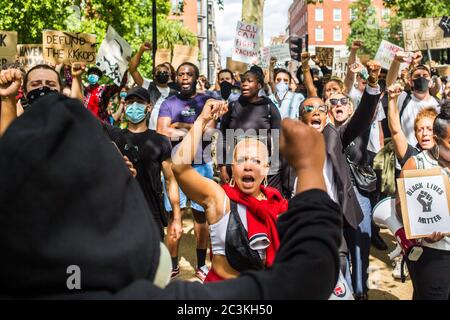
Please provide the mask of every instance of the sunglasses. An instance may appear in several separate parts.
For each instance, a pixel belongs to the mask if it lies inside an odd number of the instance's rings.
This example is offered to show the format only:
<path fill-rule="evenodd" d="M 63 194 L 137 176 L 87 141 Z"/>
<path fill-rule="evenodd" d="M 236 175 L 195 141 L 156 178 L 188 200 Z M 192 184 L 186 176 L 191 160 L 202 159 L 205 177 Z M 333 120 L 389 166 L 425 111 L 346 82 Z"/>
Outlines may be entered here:
<path fill-rule="evenodd" d="M 316 106 L 318 105 L 311 106 L 313 105 L 307 105 L 303 107 L 303 112 L 308 113 L 315 111 L 313 110 L 318 110 L 318 111 L 326 113 L 328 109 L 326 105 L 322 105 Z"/>
<path fill-rule="evenodd" d="M 337 106 L 340 102 L 340 105 L 346 105 L 348 103 L 348 99 L 347 97 L 344 97 L 339 99 L 332 98 L 334 99 L 330 99 L 330 104 L 333 106 Z"/>

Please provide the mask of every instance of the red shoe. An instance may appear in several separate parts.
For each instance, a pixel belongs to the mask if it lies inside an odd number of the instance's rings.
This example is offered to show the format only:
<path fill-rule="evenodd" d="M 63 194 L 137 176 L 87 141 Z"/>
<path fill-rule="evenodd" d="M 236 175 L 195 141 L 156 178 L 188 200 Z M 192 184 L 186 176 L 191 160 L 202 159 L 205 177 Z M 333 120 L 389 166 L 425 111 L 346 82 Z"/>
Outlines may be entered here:
<path fill-rule="evenodd" d="M 203 283 L 205 279 L 206 278 L 209 271 L 209 268 L 205 265 L 200 268 L 197 268 L 196 273 L 195 271 L 195 276 Z"/>

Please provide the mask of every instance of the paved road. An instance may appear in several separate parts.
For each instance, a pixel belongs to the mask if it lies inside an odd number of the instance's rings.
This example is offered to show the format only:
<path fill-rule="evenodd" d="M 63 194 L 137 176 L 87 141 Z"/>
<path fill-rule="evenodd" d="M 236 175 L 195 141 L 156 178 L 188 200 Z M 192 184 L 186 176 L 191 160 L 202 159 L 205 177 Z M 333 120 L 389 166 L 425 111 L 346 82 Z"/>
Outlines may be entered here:
<path fill-rule="evenodd" d="M 412 296 L 412 286 L 409 277 L 405 283 L 395 280 L 392 276 L 392 265 L 388 258 L 387 253 L 392 251 L 395 247 L 395 239 L 391 236 L 387 230 L 382 230 L 381 235 L 389 246 L 389 251 L 378 251 L 372 247 L 371 251 L 369 271 L 369 300 L 410 300 Z M 194 275 L 194 271 L 196 267 L 195 242 L 192 217 L 188 213 L 183 221 L 184 234 L 183 232 L 180 248 L 180 262 L 181 274 L 177 279 L 192 281 L 199 281 Z M 208 267 L 210 263 L 208 258 Z M 208 251 L 208 257 L 209 259 L 209 249 Z"/>

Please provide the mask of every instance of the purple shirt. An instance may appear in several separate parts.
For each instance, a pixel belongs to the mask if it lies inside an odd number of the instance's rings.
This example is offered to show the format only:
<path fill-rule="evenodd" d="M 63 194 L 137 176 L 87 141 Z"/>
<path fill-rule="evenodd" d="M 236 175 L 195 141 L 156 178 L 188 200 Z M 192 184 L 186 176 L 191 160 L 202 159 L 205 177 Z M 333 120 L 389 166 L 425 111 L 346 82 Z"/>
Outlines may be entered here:
<path fill-rule="evenodd" d="M 159 117 L 167 117 L 171 118 L 171 123 L 181 122 L 184 123 L 194 123 L 195 121 L 202 111 L 205 103 L 210 97 L 204 94 L 197 94 L 194 98 L 186 99 L 181 98 L 177 95 L 171 97 L 167 99 L 162 103 L 159 113 Z"/>

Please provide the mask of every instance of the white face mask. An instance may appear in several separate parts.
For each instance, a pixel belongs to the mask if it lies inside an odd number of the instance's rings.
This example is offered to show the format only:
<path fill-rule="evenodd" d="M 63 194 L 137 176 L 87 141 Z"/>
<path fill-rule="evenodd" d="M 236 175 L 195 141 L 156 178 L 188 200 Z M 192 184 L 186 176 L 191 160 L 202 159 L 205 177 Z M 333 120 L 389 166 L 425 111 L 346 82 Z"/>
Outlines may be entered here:
<path fill-rule="evenodd" d="M 279 98 L 280 98 L 284 97 L 286 93 L 287 93 L 289 89 L 289 85 L 283 81 L 280 81 L 276 86 L 276 90 Z"/>

